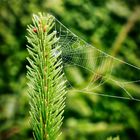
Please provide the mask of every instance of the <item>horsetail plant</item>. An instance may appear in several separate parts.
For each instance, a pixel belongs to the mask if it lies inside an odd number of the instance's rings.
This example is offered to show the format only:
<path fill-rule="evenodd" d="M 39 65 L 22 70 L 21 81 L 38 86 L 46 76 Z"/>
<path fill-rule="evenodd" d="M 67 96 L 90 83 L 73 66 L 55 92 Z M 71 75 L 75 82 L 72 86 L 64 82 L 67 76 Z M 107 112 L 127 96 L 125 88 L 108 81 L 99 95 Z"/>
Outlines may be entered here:
<path fill-rule="evenodd" d="M 29 89 L 30 101 L 30 108 L 31 124 L 33 131 L 34 139 L 37 140 L 56 140 L 60 134 L 60 128 L 62 124 L 64 108 L 65 104 L 65 82 L 63 79 L 62 65 L 61 52 L 61 46 L 58 45 L 59 38 L 57 37 L 57 33 L 54 29 L 55 22 L 55 18 L 51 15 L 47 14 L 47 15 L 39 13 L 38 15 L 33 15 L 33 25 L 29 25 L 27 31 L 28 29 L 28 34 L 27 39 L 29 44 L 27 47 L 27 49 L 29 53 L 29 57 L 27 58 L 29 63 L 29 66 L 27 66 L 27 77 L 29 80 L 28 85 Z"/>

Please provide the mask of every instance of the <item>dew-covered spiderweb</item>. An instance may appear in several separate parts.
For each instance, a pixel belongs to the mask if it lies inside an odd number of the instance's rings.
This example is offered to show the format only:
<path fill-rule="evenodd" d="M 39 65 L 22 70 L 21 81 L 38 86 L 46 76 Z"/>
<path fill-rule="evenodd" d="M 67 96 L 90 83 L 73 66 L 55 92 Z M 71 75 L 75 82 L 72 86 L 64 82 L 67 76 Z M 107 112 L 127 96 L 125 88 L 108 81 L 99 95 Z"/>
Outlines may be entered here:
<path fill-rule="evenodd" d="M 105 96 L 115 98 L 133 100 L 140 101 L 140 68 L 132 64 L 126 62 L 121 59 L 112 56 L 108 54 L 89 44 L 82 39 L 76 35 L 66 27 L 59 21 L 55 18 L 55 26 L 54 26 L 57 33 L 57 37 L 59 37 L 59 40 L 57 44 L 61 46 L 61 50 L 62 52 L 61 56 L 63 63 L 64 72 L 67 83 L 67 87 L 72 89 L 78 92 L 82 92 L 100 96 Z M 77 75 L 79 74 L 86 78 L 80 78 L 82 77 Z M 57 53 L 59 52 L 54 52 Z"/>

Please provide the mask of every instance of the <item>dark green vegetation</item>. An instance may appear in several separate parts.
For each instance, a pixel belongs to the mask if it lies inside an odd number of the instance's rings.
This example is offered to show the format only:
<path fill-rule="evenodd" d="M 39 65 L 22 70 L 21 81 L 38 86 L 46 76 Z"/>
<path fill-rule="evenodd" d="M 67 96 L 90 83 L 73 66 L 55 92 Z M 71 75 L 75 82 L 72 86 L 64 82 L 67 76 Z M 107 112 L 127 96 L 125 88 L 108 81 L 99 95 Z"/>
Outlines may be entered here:
<path fill-rule="evenodd" d="M 58 19 L 79 36 L 83 38 L 88 42 L 100 49 L 114 56 L 119 57 L 135 65 L 140 67 L 140 53 L 139 49 L 140 43 L 140 26 L 139 7 L 140 3 L 139 0 L 126 0 L 122 2 L 122 0 L 64 0 L 66 1 L 58 0 L 30 0 L 32 1 L 24 0 L 24 2 L 21 0 L 0 0 L 0 78 L 0 140 L 25 140 L 32 139 L 32 133 L 29 124 L 29 107 L 27 90 L 26 67 L 28 63 L 26 59 L 28 55 L 26 48 L 26 26 L 31 23 L 32 13 L 36 13 L 39 11 L 53 13 Z M 132 101 L 109 98 L 97 96 L 81 93 L 77 93 L 72 90 L 67 93 L 67 95 L 64 123 L 62 127 L 63 134 L 61 136 L 60 140 L 88 140 L 103 140 L 111 136 L 115 136 L 119 135 L 122 140 L 140 140 L 140 122 L 139 118 L 140 114 L 140 103 Z M 81 83 L 86 80 L 86 76 L 79 69 L 74 71 L 73 76 L 69 78 L 81 80 Z M 115 95 L 119 92 L 111 83 L 105 86 L 100 90 L 106 91 L 111 90 Z M 136 84 L 129 86 L 140 99 L 140 87 Z M 126 71 L 125 76 L 131 77 L 132 75 L 139 76 L 132 71 Z M 118 73 L 118 77 L 124 76 L 123 67 Z"/>

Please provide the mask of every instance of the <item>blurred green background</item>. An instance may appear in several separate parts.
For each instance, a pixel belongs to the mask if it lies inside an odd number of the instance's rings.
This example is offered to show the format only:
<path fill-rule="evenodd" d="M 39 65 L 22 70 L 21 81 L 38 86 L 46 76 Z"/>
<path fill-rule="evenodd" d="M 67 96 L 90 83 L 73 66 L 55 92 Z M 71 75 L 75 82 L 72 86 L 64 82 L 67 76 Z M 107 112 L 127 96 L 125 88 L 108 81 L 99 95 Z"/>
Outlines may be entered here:
<path fill-rule="evenodd" d="M 140 67 L 140 0 L 63 0 L 0 0 L 0 140 L 32 140 L 32 131 L 29 124 L 29 101 L 27 92 L 26 65 L 28 64 L 26 58 L 28 55 L 26 48 L 27 42 L 25 36 L 27 33 L 26 29 L 27 25 L 31 23 L 31 18 L 33 13 L 38 13 L 39 11 L 52 13 L 56 17 L 71 30 L 86 41 L 100 49 L 116 57 L 120 57 L 133 64 Z M 70 89 L 67 94 L 66 105 L 64 116 L 65 116 L 62 128 L 62 134 L 60 138 L 62 140 L 104 140 L 111 136 L 114 137 L 118 135 L 121 140 L 140 140 L 140 102 L 136 102 L 129 100 L 120 100 L 92 95 L 83 93 L 77 93 Z M 70 78 L 80 78 L 81 82 L 87 78 L 77 70 L 73 70 L 75 76 Z M 138 84 L 134 84 L 129 87 L 137 91 L 135 92 L 140 99 L 140 88 Z M 104 92 L 109 88 L 115 94 L 118 92 L 113 85 L 110 83 L 104 87 Z M 127 71 L 127 77 L 131 76 L 130 71 Z M 135 73 L 136 77 L 140 76 Z"/>

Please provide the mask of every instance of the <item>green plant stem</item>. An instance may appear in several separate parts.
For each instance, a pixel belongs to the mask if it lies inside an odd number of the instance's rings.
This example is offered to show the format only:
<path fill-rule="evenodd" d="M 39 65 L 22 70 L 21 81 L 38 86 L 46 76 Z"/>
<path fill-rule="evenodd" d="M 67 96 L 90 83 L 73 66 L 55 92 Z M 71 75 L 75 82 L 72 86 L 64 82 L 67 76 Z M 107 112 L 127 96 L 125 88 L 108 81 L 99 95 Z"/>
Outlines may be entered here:
<path fill-rule="evenodd" d="M 140 18 L 139 19 L 140 11 L 140 6 L 137 6 L 132 14 L 128 19 L 127 23 L 124 25 L 116 38 L 115 42 L 114 43 L 111 48 L 110 55 L 115 57 L 118 53 L 119 52 L 122 45 L 128 34 L 131 30 L 135 24 Z M 100 65 L 95 71 L 96 75 L 96 77 L 94 76 L 93 75 L 91 79 L 93 79 L 92 82 L 94 79 L 97 80 L 102 77 L 102 76 L 106 71 L 109 68 L 107 67 L 111 67 L 112 63 L 112 62 L 111 58 L 106 58 L 105 62 L 104 60 L 103 63 L 101 65 L 102 69 L 100 69 Z"/>
<path fill-rule="evenodd" d="M 115 42 L 114 43 L 112 46 L 111 52 L 109 53 L 113 56 L 116 56 L 120 49 L 122 45 L 122 44 L 126 38 L 129 32 L 131 31 L 135 24 L 140 18 L 139 19 L 140 11 L 140 6 L 137 6 L 132 14 L 128 19 L 127 23 L 124 25 L 116 38 Z"/>
<path fill-rule="evenodd" d="M 62 123 L 63 118 L 62 115 L 64 110 L 65 102 L 64 104 L 65 96 L 65 82 L 63 81 L 62 62 L 60 55 L 61 55 L 61 46 L 56 45 L 59 39 L 59 38 L 56 37 L 56 31 L 53 30 L 55 18 L 52 16 L 48 14 L 47 16 L 41 14 L 37 15 L 33 15 L 33 25 L 29 25 L 28 28 L 28 32 L 29 34 L 27 38 L 30 45 L 29 47 L 28 45 L 29 58 L 27 58 L 31 66 L 27 66 L 28 72 L 27 71 L 27 76 L 29 80 L 28 85 L 29 85 L 30 103 L 31 109 L 30 113 L 31 117 L 31 123 L 34 133 L 34 138 L 37 140 L 56 140 L 60 133 L 59 130 Z M 54 55 L 56 51 L 58 55 Z"/>

